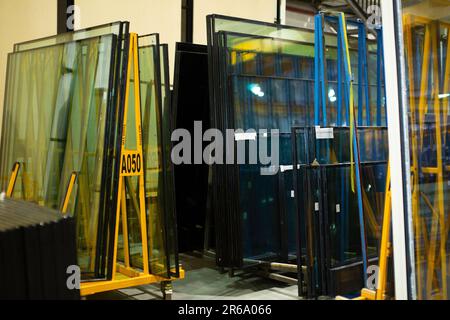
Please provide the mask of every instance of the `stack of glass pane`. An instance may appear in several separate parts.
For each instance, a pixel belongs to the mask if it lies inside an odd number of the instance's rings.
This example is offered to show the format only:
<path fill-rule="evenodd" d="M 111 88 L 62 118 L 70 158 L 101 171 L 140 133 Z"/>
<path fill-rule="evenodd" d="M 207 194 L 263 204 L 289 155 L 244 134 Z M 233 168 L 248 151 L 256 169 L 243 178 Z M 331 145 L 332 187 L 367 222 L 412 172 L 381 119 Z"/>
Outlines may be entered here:
<path fill-rule="evenodd" d="M 135 150 L 137 146 L 133 67 L 131 69 L 128 108 L 124 109 L 129 46 L 128 22 L 111 24 L 16 45 L 15 52 L 9 55 L 3 136 L 1 148 L 1 186 L 4 191 L 8 183 L 12 166 L 17 162 L 22 166 L 12 196 L 52 208 L 60 208 L 72 173 L 77 173 L 77 181 L 70 198 L 69 211 L 77 220 L 77 234 L 78 262 L 82 270 L 82 280 L 112 279 L 112 270 L 117 202 L 120 165 L 119 157 L 121 150 L 124 110 L 127 110 L 127 134 L 124 149 Z M 145 172 L 145 188 L 150 272 L 163 277 L 179 276 L 174 202 L 173 169 L 170 161 L 172 120 L 167 45 L 160 45 L 158 35 L 139 37 L 139 66 L 140 75 L 142 132 Z M 119 236 L 119 260 L 124 260 L 124 253 L 128 251 L 131 267 L 143 268 L 139 213 L 138 177 L 125 177 L 125 192 L 129 248 L 125 252 L 123 234 Z"/>
<path fill-rule="evenodd" d="M 351 183 L 357 178 L 352 172 L 350 146 L 350 120 L 347 97 L 344 90 L 349 87 L 345 80 L 343 51 L 340 45 L 336 48 L 336 42 L 324 37 L 324 55 L 327 61 L 324 69 L 327 81 L 324 83 L 316 78 L 316 98 L 325 95 L 325 106 L 321 105 L 323 100 L 314 109 L 314 128 L 293 128 L 294 142 L 294 173 L 295 189 L 300 235 L 298 239 L 298 246 L 303 254 L 298 259 L 300 282 L 305 281 L 308 297 L 354 293 L 364 288 L 362 261 L 362 252 L 357 194 Z M 388 151 L 384 89 L 383 67 L 381 42 L 365 39 L 364 25 L 359 22 L 349 21 L 349 25 L 357 31 L 358 37 L 349 36 L 350 59 L 354 81 L 354 102 L 361 175 L 362 205 L 364 216 L 364 227 L 369 263 L 375 263 L 378 252 L 384 206 L 384 196 L 386 185 L 386 168 L 389 155 Z M 305 148 L 299 145 L 297 141 L 306 141 L 308 156 L 304 156 Z M 316 73 L 320 66 L 316 60 Z M 332 23 L 336 20 L 332 17 L 328 22 Z M 305 158 L 309 161 L 305 164 L 301 159 Z M 306 266 L 304 275 L 301 266 Z M 301 285 L 298 293 L 303 294 Z M 338 26 L 334 25 L 334 30 L 339 30 Z"/>
<path fill-rule="evenodd" d="M 168 58 L 167 45 L 159 43 L 159 34 L 138 37 L 139 53 L 140 91 L 143 150 L 144 154 L 145 200 L 147 220 L 147 237 L 150 273 L 166 278 L 179 276 L 174 202 L 173 171 L 170 159 L 171 144 L 170 140 L 171 124 L 170 85 L 168 71 Z M 139 204 L 138 177 L 126 177 L 126 193 L 128 236 L 128 250 L 124 250 L 123 232 L 120 232 L 119 241 L 119 260 L 124 261 L 124 254 L 128 253 L 131 267 L 143 269 L 143 263 L 140 222 L 139 215 Z M 134 101 L 134 79 L 132 75 L 131 79 L 127 125 L 127 140 L 125 146 L 126 150 L 134 150 L 136 146 Z"/>
<path fill-rule="evenodd" d="M 247 130 L 278 129 L 280 144 L 280 169 L 275 176 L 264 176 L 260 174 L 262 165 L 215 165 L 213 169 L 214 200 L 217 225 L 217 263 L 224 267 L 242 267 L 247 262 L 276 261 L 291 261 L 298 251 L 295 244 L 297 219 L 292 191 L 293 187 L 291 127 L 309 127 L 314 125 L 314 88 L 315 68 L 314 31 L 216 15 L 208 17 L 208 36 L 210 72 L 210 82 L 214 84 L 211 97 L 213 127 L 223 130 L 230 128 Z M 343 85 L 342 68 L 338 69 L 337 35 L 326 34 L 327 94 L 328 125 L 347 125 L 345 108 L 340 108 L 342 115 L 338 117 L 338 104 L 344 102 L 343 95 L 338 92 Z M 370 67 L 368 73 L 368 90 L 372 92 L 370 97 L 377 98 L 377 68 Z M 358 40 L 351 38 L 350 47 L 354 70 L 358 72 Z M 377 61 L 376 44 L 368 42 L 370 61 Z M 385 112 L 378 118 L 375 110 L 373 117 L 366 116 L 366 102 L 364 99 L 364 119 L 382 119 Z M 349 138 L 341 143 L 345 149 L 348 145 Z M 372 99 L 369 103 L 376 104 L 378 99 Z M 357 89 L 363 84 L 354 83 Z M 258 142 L 263 138 L 257 134 Z M 354 102 L 359 103 L 357 94 Z"/>
<path fill-rule="evenodd" d="M 76 217 L 78 257 L 83 279 L 103 279 L 111 276 L 111 234 L 113 219 L 111 186 L 113 177 L 112 169 L 116 132 L 116 111 L 121 78 L 120 67 L 124 58 L 121 50 L 122 40 L 128 32 L 128 22 L 118 22 L 102 26 L 15 45 L 14 52 L 9 54 L 0 165 L 2 190 L 6 189 L 12 167 L 17 161 L 21 166 L 12 197 L 36 203 L 51 208 L 60 208 L 72 173 L 77 172 L 78 178 L 70 199 L 69 212 Z"/>
<path fill-rule="evenodd" d="M 332 138 L 318 138 L 315 127 L 307 130 L 307 138 L 310 149 L 309 159 L 313 159 L 312 164 L 306 165 L 299 160 L 296 172 L 298 186 L 296 186 L 297 202 L 299 209 L 300 228 L 305 234 L 305 239 L 299 239 L 299 244 L 305 253 L 305 259 L 300 263 L 307 267 L 307 279 L 313 279 L 307 283 L 309 296 L 347 294 L 362 288 L 361 245 L 357 194 L 352 192 L 350 154 L 346 145 L 348 145 L 350 129 L 345 127 L 333 128 Z M 384 209 L 384 202 L 388 154 L 387 143 L 387 129 L 380 127 L 369 128 L 365 127 L 358 130 L 359 143 L 370 145 L 370 150 L 361 149 L 361 161 L 363 205 L 368 252 L 369 258 L 374 262 L 377 257 Z M 303 139 L 304 131 L 295 130 L 297 139 Z M 304 148 L 297 148 L 296 152 L 299 157 L 304 153 Z M 353 275 L 348 280 L 341 274 L 345 273 Z"/>
<path fill-rule="evenodd" d="M 284 167 L 292 165 L 291 142 L 291 126 L 306 126 L 310 124 L 313 109 L 314 67 L 314 33 L 310 30 L 214 15 L 208 17 L 208 40 L 211 92 L 212 126 L 225 133 L 225 129 L 260 130 L 269 130 L 267 135 L 256 134 L 256 143 L 265 140 L 271 141 L 271 129 L 279 129 L 280 153 L 280 165 Z M 280 170 L 274 175 L 261 176 L 261 170 L 266 166 L 257 164 L 213 166 L 213 200 L 215 211 L 217 249 L 217 265 L 224 267 L 242 267 L 247 262 L 275 261 L 286 262 L 296 257 L 296 240 L 295 224 L 296 218 L 292 196 L 292 173 L 288 170 Z"/>

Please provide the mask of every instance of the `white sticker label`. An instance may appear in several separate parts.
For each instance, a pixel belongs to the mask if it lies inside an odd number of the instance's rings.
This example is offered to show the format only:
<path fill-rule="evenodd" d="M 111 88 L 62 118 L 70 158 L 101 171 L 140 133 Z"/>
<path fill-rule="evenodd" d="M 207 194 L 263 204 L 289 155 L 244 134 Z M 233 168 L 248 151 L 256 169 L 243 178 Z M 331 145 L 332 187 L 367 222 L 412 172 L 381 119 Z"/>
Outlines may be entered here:
<path fill-rule="evenodd" d="M 316 127 L 316 138 L 317 140 L 334 139 L 334 129 L 332 128 L 326 128 Z"/>
<path fill-rule="evenodd" d="M 320 208 L 319 205 L 319 204 L 317 201 L 315 204 L 315 211 L 318 212 Z"/>
<path fill-rule="evenodd" d="M 293 166 L 285 166 L 281 165 L 280 167 L 280 171 L 283 173 L 284 172 L 291 171 L 293 170 Z"/>
<path fill-rule="evenodd" d="M 293 189 L 291 192 L 291 198 L 295 198 L 295 192 Z"/>
<path fill-rule="evenodd" d="M 341 209 L 340 204 L 337 204 L 336 207 L 336 213 L 340 213 L 341 211 Z"/>
<path fill-rule="evenodd" d="M 294 166 L 292 165 L 287 165 L 285 166 L 281 165 L 280 167 L 280 171 L 283 172 L 281 173 L 294 170 Z M 299 165 L 297 165 L 297 169 L 299 169 L 302 167 Z"/>

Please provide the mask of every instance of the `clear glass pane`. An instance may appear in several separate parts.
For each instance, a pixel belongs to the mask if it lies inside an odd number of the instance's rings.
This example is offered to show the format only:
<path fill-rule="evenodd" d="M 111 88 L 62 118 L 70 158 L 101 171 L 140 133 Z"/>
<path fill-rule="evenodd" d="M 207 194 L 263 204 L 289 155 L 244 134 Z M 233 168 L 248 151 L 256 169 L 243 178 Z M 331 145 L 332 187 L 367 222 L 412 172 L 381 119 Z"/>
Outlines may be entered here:
<path fill-rule="evenodd" d="M 69 42 L 78 41 L 90 38 L 97 37 L 110 34 L 114 34 L 119 36 L 125 32 L 125 28 L 128 28 L 128 23 L 120 22 L 115 22 L 113 23 L 107 24 L 86 29 L 66 33 L 34 40 L 16 44 L 14 46 L 14 52 L 16 52 L 34 49 L 62 44 Z"/>
<path fill-rule="evenodd" d="M 332 135 L 327 139 L 318 138 L 320 129 L 311 129 L 314 134 L 316 153 L 316 159 L 320 165 L 329 164 L 350 163 L 351 159 L 349 144 L 350 146 L 350 128 L 344 127 L 336 127 L 332 129 Z M 363 127 L 357 129 L 358 143 L 359 144 L 360 156 L 362 162 L 379 161 L 388 161 L 388 133 L 387 128 L 381 127 Z"/>
<path fill-rule="evenodd" d="M 450 256 L 449 226 L 450 188 L 448 141 L 450 78 L 449 34 L 450 30 L 450 6 L 449 2 L 417 1 L 402 1 L 403 19 L 404 58 L 406 62 L 407 90 L 409 110 L 405 111 L 408 115 L 410 144 L 412 207 L 413 236 L 415 252 L 414 251 L 417 299 L 449 299 L 448 288 L 450 284 L 449 270 Z"/>
<path fill-rule="evenodd" d="M 169 260 L 170 274 L 174 276 L 179 276 L 178 246 L 177 229 L 175 189 L 174 170 L 173 164 L 171 158 L 172 146 L 171 137 L 174 126 L 174 121 L 173 117 L 170 81 L 169 58 L 168 45 L 163 43 L 160 47 L 161 86 L 162 110 L 162 130 L 164 145 L 162 152 L 165 153 L 165 166 L 164 164 L 166 203 L 165 203 L 167 246 L 167 252 Z"/>
<path fill-rule="evenodd" d="M 68 212 L 77 220 L 77 243 L 79 264 L 83 273 L 83 279 L 105 278 L 108 270 L 105 264 L 109 237 L 99 237 L 99 231 L 107 227 L 106 220 L 107 213 L 101 203 L 101 193 L 104 189 L 103 185 L 105 157 L 105 136 L 110 134 L 107 130 L 107 115 L 113 107 L 109 98 L 113 89 L 110 85 L 114 72 L 111 59 L 115 57 L 117 39 L 116 35 L 106 35 L 78 41 L 9 54 L 9 69 L 7 84 L 4 131 L 1 148 L 1 187 L 5 190 L 13 163 L 18 162 L 22 165 L 12 197 L 36 203 L 43 206 L 60 209 L 71 174 L 76 171 L 78 178 L 70 199 Z"/>
<path fill-rule="evenodd" d="M 314 44 L 314 34 L 313 30 L 297 28 L 297 27 L 278 25 L 255 21 L 236 18 L 217 15 L 212 15 L 207 17 L 213 25 L 211 31 L 214 33 L 221 31 L 237 32 L 247 34 L 251 34 L 255 36 L 261 36 L 270 37 L 303 42 L 307 44 Z M 329 38 L 330 42 L 334 41 L 336 44 L 336 37 L 327 35 L 327 39 Z"/>
<path fill-rule="evenodd" d="M 170 83 L 168 77 L 168 59 L 167 46 L 159 44 L 159 35 L 152 35 L 139 37 L 139 50 L 141 81 L 141 103 L 143 130 L 143 143 L 145 159 L 145 185 L 148 228 L 148 237 L 150 268 L 152 273 L 166 278 L 171 275 L 178 275 L 178 260 L 175 207 L 173 180 L 173 169 L 170 156 L 171 151 L 170 136 L 172 128 L 172 123 L 170 101 Z"/>

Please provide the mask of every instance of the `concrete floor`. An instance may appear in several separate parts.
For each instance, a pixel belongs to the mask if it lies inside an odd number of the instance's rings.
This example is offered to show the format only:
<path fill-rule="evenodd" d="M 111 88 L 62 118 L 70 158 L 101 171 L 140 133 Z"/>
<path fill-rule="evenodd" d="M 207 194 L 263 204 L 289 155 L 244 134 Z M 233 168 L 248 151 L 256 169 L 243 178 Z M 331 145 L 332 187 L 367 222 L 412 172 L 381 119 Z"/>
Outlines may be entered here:
<path fill-rule="evenodd" d="M 297 291 L 297 286 L 289 286 L 276 281 L 242 273 L 231 278 L 226 274 L 220 274 L 216 267 L 214 259 L 206 257 L 201 258 L 197 256 L 180 254 L 180 261 L 186 271 L 186 279 L 173 282 L 173 300 L 298 300 Z M 90 297 L 89 300 L 156 300 L 162 299 L 162 295 L 159 286 L 152 285 L 134 288 L 100 294 Z"/>

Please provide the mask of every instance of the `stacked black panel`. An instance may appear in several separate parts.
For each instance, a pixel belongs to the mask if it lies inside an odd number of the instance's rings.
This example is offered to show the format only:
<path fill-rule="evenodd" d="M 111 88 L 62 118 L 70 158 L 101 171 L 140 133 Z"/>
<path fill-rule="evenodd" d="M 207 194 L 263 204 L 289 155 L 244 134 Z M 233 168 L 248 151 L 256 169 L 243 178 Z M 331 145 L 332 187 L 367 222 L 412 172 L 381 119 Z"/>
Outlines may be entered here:
<path fill-rule="evenodd" d="M 76 288 L 77 281 L 76 274 L 77 259 L 75 229 L 75 223 L 73 218 L 63 216 L 60 212 L 25 202 L 6 199 L 0 202 L 0 299 L 10 299 L 53 300 L 57 299 L 68 300 L 79 299 L 79 292 Z M 68 281 L 70 276 L 74 276 L 73 281 Z"/>
<path fill-rule="evenodd" d="M 201 124 L 203 131 L 210 129 L 210 116 L 208 70 L 208 55 L 206 46 L 186 43 L 176 43 L 175 72 L 173 96 L 173 105 L 175 124 L 176 129 L 187 130 L 194 137 L 194 125 L 197 121 L 197 126 Z M 208 186 L 209 166 L 205 164 L 195 164 L 191 162 L 179 164 L 175 167 L 175 181 L 179 247 L 180 252 L 197 251 L 214 247 L 212 243 L 211 221 L 208 206 Z M 190 154 L 195 152 L 193 145 Z M 207 147 L 205 142 L 202 147 Z"/>

